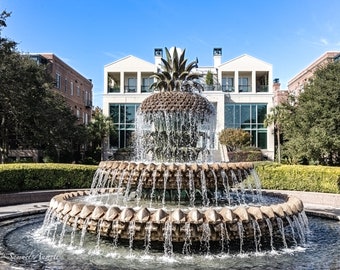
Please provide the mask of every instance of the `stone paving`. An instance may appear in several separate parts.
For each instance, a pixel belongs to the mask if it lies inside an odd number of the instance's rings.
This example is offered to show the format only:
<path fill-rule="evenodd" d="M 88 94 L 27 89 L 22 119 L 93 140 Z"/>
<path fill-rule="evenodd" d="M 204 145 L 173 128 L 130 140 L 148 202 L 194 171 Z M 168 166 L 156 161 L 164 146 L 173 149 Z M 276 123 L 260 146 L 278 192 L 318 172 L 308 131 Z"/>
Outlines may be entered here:
<path fill-rule="evenodd" d="M 275 192 L 284 193 L 295 196 L 301 199 L 305 207 L 306 214 L 313 215 L 336 220 L 340 221 L 340 194 L 333 194 L 310 192 L 284 191 L 282 190 L 266 190 L 270 192 Z M 45 212 L 49 205 L 49 201 L 43 201 L 41 202 L 34 202 L 28 203 L 3 206 L 0 206 L 0 221 L 6 219 L 28 215 L 35 213 L 41 213 Z M 60 191 L 61 194 L 65 191 Z M 6 203 L 11 204 L 10 201 Z M 1 202 L 4 204 L 4 201 Z"/>

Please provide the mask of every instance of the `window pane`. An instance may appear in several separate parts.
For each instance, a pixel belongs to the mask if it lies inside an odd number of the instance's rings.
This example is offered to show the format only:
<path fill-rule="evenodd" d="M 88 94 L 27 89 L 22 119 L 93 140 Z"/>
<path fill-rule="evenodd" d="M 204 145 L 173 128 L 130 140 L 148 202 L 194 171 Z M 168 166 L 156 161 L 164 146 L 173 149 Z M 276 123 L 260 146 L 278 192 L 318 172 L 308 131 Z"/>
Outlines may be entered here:
<path fill-rule="evenodd" d="M 240 128 L 241 126 L 241 122 L 240 109 L 240 105 L 235 105 L 235 116 L 234 120 L 235 118 L 234 128 Z"/>
<path fill-rule="evenodd" d="M 266 149 L 267 147 L 267 131 L 265 130 L 259 130 L 258 133 L 258 144 L 257 146 L 262 149 Z"/>
<path fill-rule="evenodd" d="M 114 124 L 119 123 L 119 105 L 110 105 L 110 115 L 112 118 Z"/>
<path fill-rule="evenodd" d="M 225 128 L 233 128 L 234 126 L 235 119 L 234 110 L 234 105 L 226 105 L 225 110 Z"/>
<path fill-rule="evenodd" d="M 134 123 L 135 121 L 135 106 L 133 105 L 127 105 L 126 108 L 125 122 L 128 123 Z"/>
<path fill-rule="evenodd" d="M 250 105 L 241 105 L 241 124 L 242 122 L 241 128 L 249 128 L 250 126 Z"/>
<path fill-rule="evenodd" d="M 258 115 L 257 122 L 263 124 L 267 111 L 267 106 L 264 104 L 259 104 L 258 106 L 257 104 L 258 110 L 257 114 L 258 112 Z"/>
<path fill-rule="evenodd" d="M 135 78 L 128 78 L 128 92 L 136 92 L 137 86 L 137 79 Z"/>

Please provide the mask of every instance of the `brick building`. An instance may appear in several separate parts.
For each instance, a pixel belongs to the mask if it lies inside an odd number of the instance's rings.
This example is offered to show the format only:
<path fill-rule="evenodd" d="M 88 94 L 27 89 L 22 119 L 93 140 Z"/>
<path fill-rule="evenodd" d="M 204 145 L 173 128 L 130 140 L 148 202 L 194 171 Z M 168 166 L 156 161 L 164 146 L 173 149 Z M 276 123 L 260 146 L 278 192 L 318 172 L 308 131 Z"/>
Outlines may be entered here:
<path fill-rule="evenodd" d="M 288 83 L 288 93 L 292 95 L 297 96 L 303 91 L 304 87 L 304 85 L 308 83 L 316 70 L 324 65 L 334 61 L 338 58 L 339 58 L 340 52 L 340 51 L 330 51 L 326 52 L 304 69 L 301 71 L 291 79 Z"/>
<path fill-rule="evenodd" d="M 77 116 L 79 124 L 87 124 L 90 122 L 92 113 L 92 91 L 93 85 L 91 79 L 86 78 L 55 55 L 51 53 L 41 53 L 37 54 L 30 54 L 31 59 L 33 59 L 40 63 L 49 65 L 49 71 L 51 75 L 55 80 L 55 84 L 53 90 L 57 92 L 63 96 L 70 107 L 72 112 Z"/>

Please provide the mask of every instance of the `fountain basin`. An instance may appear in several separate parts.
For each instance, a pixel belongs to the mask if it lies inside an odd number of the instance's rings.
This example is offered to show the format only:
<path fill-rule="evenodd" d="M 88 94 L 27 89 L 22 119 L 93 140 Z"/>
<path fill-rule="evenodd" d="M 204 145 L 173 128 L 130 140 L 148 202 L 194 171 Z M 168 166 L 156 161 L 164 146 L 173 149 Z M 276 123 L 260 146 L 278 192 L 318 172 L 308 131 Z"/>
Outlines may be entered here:
<path fill-rule="evenodd" d="M 191 184 L 193 188 L 202 188 L 202 177 L 204 177 L 205 187 L 209 189 L 232 187 L 240 183 L 250 175 L 254 167 L 252 163 L 248 162 L 232 163 L 223 162 L 205 163 L 148 163 L 129 161 L 106 161 L 99 164 L 99 169 L 106 179 L 105 182 L 110 182 L 110 186 L 115 185 L 116 187 L 127 186 L 131 188 L 137 188 L 138 184 L 144 188 L 169 189 L 178 189 L 178 181 L 180 180 L 181 184 L 180 189 L 189 189 Z M 98 182 L 93 184 L 98 185 Z"/>
<path fill-rule="evenodd" d="M 134 240 L 145 240 L 147 236 L 153 241 L 164 241 L 167 236 L 171 235 L 171 242 L 185 242 L 189 240 L 193 242 L 200 241 L 208 235 L 210 241 L 219 241 L 226 238 L 233 240 L 244 238 L 254 238 L 254 223 L 263 235 L 282 230 L 282 228 L 289 225 L 289 220 L 301 219 L 300 215 L 304 213 L 303 202 L 296 197 L 283 194 L 263 193 L 267 196 L 276 196 L 282 201 L 276 204 L 256 206 L 252 205 L 241 205 L 234 207 L 208 207 L 178 208 L 173 209 L 145 207 L 127 207 L 116 205 L 108 206 L 76 201 L 74 199 L 78 197 L 90 195 L 90 191 L 79 191 L 61 194 L 52 198 L 49 209 L 49 215 L 53 216 L 72 227 L 81 230 L 85 229 L 89 232 L 112 238 L 130 239 L 132 226 Z M 98 194 L 114 193 L 118 189 L 98 189 Z"/>

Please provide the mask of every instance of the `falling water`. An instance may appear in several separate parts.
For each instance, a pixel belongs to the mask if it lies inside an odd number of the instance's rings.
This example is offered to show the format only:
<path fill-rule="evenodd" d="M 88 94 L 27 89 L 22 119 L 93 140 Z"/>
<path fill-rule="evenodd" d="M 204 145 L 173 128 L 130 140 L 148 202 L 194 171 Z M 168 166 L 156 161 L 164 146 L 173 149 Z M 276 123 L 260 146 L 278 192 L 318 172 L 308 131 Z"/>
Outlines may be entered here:
<path fill-rule="evenodd" d="M 152 222 L 147 222 L 146 225 L 145 229 L 146 231 L 144 243 L 145 248 L 144 253 L 147 254 L 148 254 L 151 247 L 151 240 L 152 226 Z"/>
<path fill-rule="evenodd" d="M 297 228 L 298 235 L 300 240 L 304 245 L 305 242 L 305 231 L 303 226 L 300 222 L 298 217 L 295 215 L 293 216 L 294 224 L 295 228 Z"/>
<path fill-rule="evenodd" d="M 204 171 L 201 171 L 201 184 L 202 200 L 202 205 L 208 207 L 209 205 L 209 201 L 207 191 L 206 181 Z"/>
<path fill-rule="evenodd" d="M 88 218 L 85 219 L 82 229 L 81 233 L 80 242 L 80 247 L 83 247 L 86 233 L 87 231 L 87 227 L 90 220 L 89 216 Z"/>
<path fill-rule="evenodd" d="M 292 220 L 289 216 L 286 216 L 286 220 L 288 221 L 290 229 L 291 229 L 292 238 L 296 247 L 297 244 L 296 237 L 295 238 L 295 233 L 294 224 Z"/>
<path fill-rule="evenodd" d="M 225 227 L 225 224 L 223 223 L 220 224 L 221 238 L 220 242 L 221 248 L 221 253 L 225 253 L 225 242 L 227 242 L 227 247 L 228 245 L 228 233 Z M 229 253 L 229 248 L 227 250 Z"/>
<path fill-rule="evenodd" d="M 130 221 L 129 224 L 129 253 L 131 257 L 132 255 L 133 249 L 133 245 L 135 233 L 135 221 Z"/>
<path fill-rule="evenodd" d="M 130 172 L 128 179 L 128 181 L 126 187 L 125 193 L 123 201 L 125 204 L 126 206 L 129 199 L 130 190 L 131 186 L 131 181 L 132 177 L 134 174 L 135 170 L 132 170 L 132 172 Z"/>
<path fill-rule="evenodd" d="M 162 205 L 163 209 L 165 207 L 166 201 L 165 202 L 166 198 L 166 193 L 167 189 L 166 188 L 167 182 L 169 175 L 169 171 L 167 170 L 166 169 L 163 175 L 164 181 L 164 186 L 163 184 L 164 189 L 163 190 Z"/>
<path fill-rule="evenodd" d="M 146 174 L 145 169 L 141 174 L 141 176 L 139 178 L 137 187 L 136 191 L 136 195 L 137 207 L 139 207 L 141 198 L 142 197 L 142 193 L 143 181 L 144 181 L 146 177 Z"/>
<path fill-rule="evenodd" d="M 232 169 L 231 174 L 231 176 L 234 186 L 235 184 L 236 188 L 239 183 L 236 175 L 234 171 Z M 234 190 L 236 194 L 238 204 L 240 205 L 241 203 L 241 198 L 239 192 L 237 188 L 234 189 Z"/>
<path fill-rule="evenodd" d="M 191 254 L 191 244 L 192 246 L 191 237 L 191 227 L 189 222 L 188 221 L 185 225 L 184 229 L 185 231 L 185 240 L 183 246 L 182 254 L 187 255 Z"/>
<path fill-rule="evenodd" d="M 59 240 L 58 245 L 60 246 L 62 244 L 66 229 L 67 222 L 69 217 L 69 215 L 67 215 L 64 217 L 62 229 Z"/>
<path fill-rule="evenodd" d="M 254 232 L 254 238 L 255 248 L 256 252 L 260 252 L 261 250 L 261 237 L 262 235 L 260 227 L 258 221 L 254 219 L 252 219 L 252 224 Z"/>
<path fill-rule="evenodd" d="M 215 190 L 214 194 L 215 196 L 215 205 L 217 208 L 218 204 L 218 189 L 217 178 L 216 174 L 214 170 L 210 170 L 210 171 L 212 174 L 214 178 Z"/>
<path fill-rule="evenodd" d="M 122 189 L 122 186 L 123 180 L 126 174 L 129 173 L 127 170 L 124 170 L 119 179 L 119 181 L 117 189 L 118 191 Z M 119 202 L 119 192 L 117 192 L 116 195 L 116 204 L 120 203 Z"/>
<path fill-rule="evenodd" d="M 224 192 L 225 192 L 228 203 L 228 205 L 231 205 L 230 191 L 228 177 L 226 173 L 225 174 L 225 170 L 222 170 L 221 173 L 222 180 L 223 182 Z"/>
<path fill-rule="evenodd" d="M 78 222 L 78 218 L 80 217 L 76 216 L 74 220 L 73 226 L 71 234 L 70 247 L 73 247 L 74 243 L 74 241 L 77 229 Z"/>
<path fill-rule="evenodd" d="M 278 217 L 276 218 L 278 227 L 281 234 L 284 247 L 284 248 L 288 248 L 288 246 L 286 240 L 284 226 L 282 219 L 283 218 Z"/>
<path fill-rule="evenodd" d="M 243 222 L 238 221 L 237 224 L 239 236 L 240 242 L 240 254 L 244 253 L 243 252 L 244 235 L 244 227 L 242 223 Z"/>
<path fill-rule="evenodd" d="M 251 175 L 255 185 L 256 191 L 256 193 L 258 197 L 258 201 L 261 202 L 262 200 L 262 192 L 261 181 L 256 171 L 256 170 L 253 169 L 249 172 L 251 172 Z"/>
<path fill-rule="evenodd" d="M 267 224 L 268 229 L 270 238 L 270 242 L 271 250 L 273 251 L 275 250 L 273 242 L 273 228 L 271 220 L 269 218 L 265 218 L 265 220 Z"/>
<path fill-rule="evenodd" d="M 177 171 L 176 176 L 177 189 L 178 197 L 178 206 L 180 206 L 181 198 L 181 193 L 182 179 L 182 175 L 180 171 Z"/>
<path fill-rule="evenodd" d="M 163 238 L 164 236 L 164 255 L 167 257 L 172 257 L 173 253 L 172 233 L 172 223 L 169 221 L 168 220 L 165 224 Z"/>
<path fill-rule="evenodd" d="M 118 220 L 114 220 L 116 221 L 113 221 L 112 227 L 112 231 L 113 235 L 112 234 L 113 247 L 116 248 L 117 248 L 118 244 L 119 235 L 118 228 Z"/>
<path fill-rule="evenodd" d="M 210 227 L 208 223 L 203 223 L 202 226 L 202 232 L 201 243 L 201 247 L 202 251 L 209 255 L 210 251 L 210 243 L 211 231 Z"/>
<path fill-rule="evenodd" d="M 52 225 L 53 229 L 52 242 L 55 243 L 56 239 L 56 237 L 58 226 L 60 223 L 56 218 L 53 223 L 51 223 L 55 225 Z"/>
<path fill-rule="evenodd" d="M 101 220 L 98 220 L 97 231 L 97 239 L 95 249 L 95 253 L 98 253 L 96 254 L 100 253 L 100 249 L 101 237 L 101 232 L 103 223 L 103 219 L 99 219 Z"/>
<path fill-rule="evenodd" d="M 193 170 L 189 170 L 189 203 L 190 207 L 193 207 L 195 203 L 195 190 L 194 179 L 194 175 Z"/>
<path fill-rule="evenodd" d="M 152 178 L 153 182 L 152 180 L 152 189 L 150 197 L 150 207 L 152 207 L 152 203 L 154 196 L 155 189 L 157 177 L 157 171 L 155 171 L 157 170 L 153 171 Z"/>

